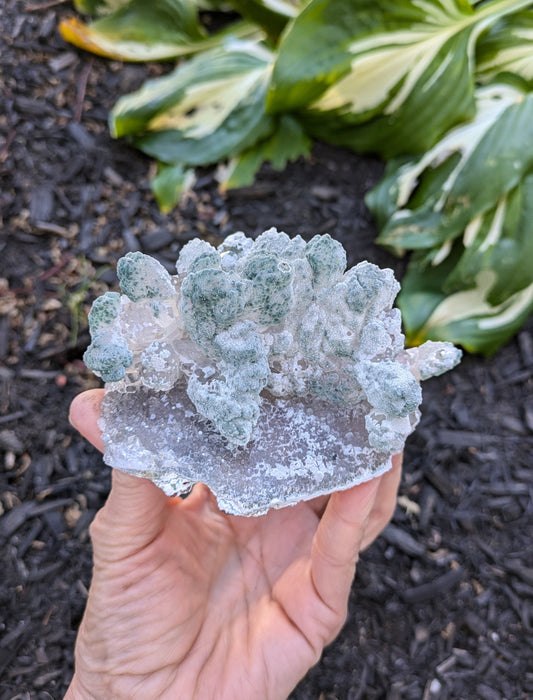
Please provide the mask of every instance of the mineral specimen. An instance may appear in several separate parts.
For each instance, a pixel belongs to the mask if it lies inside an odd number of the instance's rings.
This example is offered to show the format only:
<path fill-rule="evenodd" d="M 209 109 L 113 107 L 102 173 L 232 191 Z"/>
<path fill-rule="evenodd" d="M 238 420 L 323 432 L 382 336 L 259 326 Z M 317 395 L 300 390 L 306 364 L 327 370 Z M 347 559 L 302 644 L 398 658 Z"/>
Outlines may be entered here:
<path fill-rule="evenodd" d="M 203 240 L 193 240 L 182 249 L 173 277 L 157 261 L 141 253 L 129 253 L 118 262 L 118 276 L 123 294 L 109 292 L 95 301 L 89 315 L 92 342 L 84 356 L 87 366 L 107 383 L 102 418 L 106 464 L 153 481 L 169 495 L 184 494 L 198 481 L 208 484 L 223 510 L 238 515 L 259 515 L 274 507 L 280 507 L 349 487 L 385 472 L 418 421 L 422 397 L 419 381 L 451 369 L 460 360 L 460 351 L 448 343 L 426 343 L 420 348 L 405 350 L 399 311 L 391 306 L 400 288 L 391 271 L 363 261 L 345 273 L 346 255 L 342 245 L 327 235 L 317 235 L 308 243 L 271 228 L 254 241 L 239 232 L 230 236 L 216 249 Z"/>

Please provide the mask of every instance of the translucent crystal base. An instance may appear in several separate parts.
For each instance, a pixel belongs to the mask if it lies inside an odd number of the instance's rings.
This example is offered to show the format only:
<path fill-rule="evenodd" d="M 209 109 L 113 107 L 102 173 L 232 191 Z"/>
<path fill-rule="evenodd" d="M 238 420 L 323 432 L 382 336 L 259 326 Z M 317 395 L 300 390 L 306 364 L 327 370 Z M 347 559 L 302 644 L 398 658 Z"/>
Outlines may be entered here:
<path fill-rule="evenodd" d="M 141 388 L 134 394 L 117 392 L 108 387 L 103 405 L 103 421 L 106 464 L 131 474 L 151 479 L 169 495 L 185 494 L 197 481 L 206 484 L 216 496 L 220 508 L 234 515 L 261 515 L 271 508 L 282 507 L 359 484 L 385 472 L 391 467 L 391 456 L 370 446 L 365 425 L 365 416 L 370 407 L 363 402 L 353 409 L 315 398 L 282 400 L 264 396 L 261 407 L 262 419 L 247 446 L 234 448 L 197 413 L 182 383 L 165 393 Z M 418 411 L 409 417 L 413 430 L 418 419 Z"/>

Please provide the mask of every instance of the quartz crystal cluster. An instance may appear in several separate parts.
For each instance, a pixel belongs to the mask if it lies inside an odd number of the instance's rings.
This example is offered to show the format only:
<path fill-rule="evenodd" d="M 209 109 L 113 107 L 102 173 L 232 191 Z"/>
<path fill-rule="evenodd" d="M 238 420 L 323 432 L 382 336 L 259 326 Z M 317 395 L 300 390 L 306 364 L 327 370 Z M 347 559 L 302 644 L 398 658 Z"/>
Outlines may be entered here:
<path fill-rule="evenodd" d="M 170 495 L 186 493 L 199 480 L 211 487 L 221 508 L 236 515 L 254 515 L 363 482 L 386 471 L 417 423 L 422 395 L 419 381 L 451 369 L 460 360 L 460 351 L 448 343 L 430 343 L 405 351 L 399 310 L 392 306 L 400 287 L 391 272 L 364 261 L 346 272 L 346 255 L 342 245 L 326 234 L 305 241 L 270 228 L 255 240 L 239 232 L 230 236 L 217 248 L 197 238 L 182 248 L 173 276 L 156 260 L 141 253 L 129 253 L 117 263 L 122 294 L 110 292 L 95 300 L 89 318 L 92 341 L 84 356 L 87 366 L 106 382 L 102 422 L 106 463 L 124 471 L 151 479 Z"/>

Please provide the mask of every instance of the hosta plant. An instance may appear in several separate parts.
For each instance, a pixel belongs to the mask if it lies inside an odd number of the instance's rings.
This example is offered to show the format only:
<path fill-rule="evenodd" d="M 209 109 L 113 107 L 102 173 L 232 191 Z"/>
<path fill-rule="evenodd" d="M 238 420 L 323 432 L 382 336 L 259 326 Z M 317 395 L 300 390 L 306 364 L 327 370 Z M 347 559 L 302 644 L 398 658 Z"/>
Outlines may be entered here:
<path fill-rule="evenodd" d="M 313 0 L 289 26 L 280 44 L 269 93 L 268 107 L 271 111 L 302 110 L 305 126 L 316 137 L 363 152 L 379 153 L 387 157 L 426 151 L 451 126 L 474 116 L 474 58 L 476 43 L 480 35 L 500 19 L 530 3 L 508 0 L 474 4 L 464 0 L 384 0 Z"/>
<path fill-rule="evenodd" d="M 452 340 L 472 350 L 490 353 L 515 330 L 531 310 L 531 275 L 526 264 L 531 235 L 526 208 L 533 163 L 532 99 L 533 71 L 533 4 L 526 0 L 228 0 L 74 0 L 78 10 L 96 16 L 89 24 L 76 19 L 63 21 L 60 29 L 67 40 L 100 54 L 124 60 L 178 59 L 178 65 L 165 76 L 149 81 L 135 93 L 119 98 L 109 117 L 112 135 L 125 138 L 158 161 L 152 188 L 162 210 L 168 213 L 195 181 L 195 167 L 218 164 L 216 175 L 223 190 L 250 184 L 263 161 L 280 170 L 290 161 L 309 154 L 313 137 L 391 159 L 384 178 L 367 199 L 380 224 L 379 242 L 398 252 L 415 251 L 401 298 L 408 340 L 416 344 L 427 338 Z"/>
<path fill-rule="evenodd" d="M 397 249 L 417 251 L 410 262 L 398 302 L 403 314 L 408 339 L 415 344 L 431 339 L 459 341 L 467 350 L 490 354 L 516 331 L 533 310 L 533 119 L 533 94 L 505 83 L 480 88 L 477 93 L 477 115 L 473 121 L 452 130 L 425 154 L 414 160 L 391 162 L 381 183 L 368 194 L 367 203 L 380 222 L 381 233 L 377 241 Z"/>

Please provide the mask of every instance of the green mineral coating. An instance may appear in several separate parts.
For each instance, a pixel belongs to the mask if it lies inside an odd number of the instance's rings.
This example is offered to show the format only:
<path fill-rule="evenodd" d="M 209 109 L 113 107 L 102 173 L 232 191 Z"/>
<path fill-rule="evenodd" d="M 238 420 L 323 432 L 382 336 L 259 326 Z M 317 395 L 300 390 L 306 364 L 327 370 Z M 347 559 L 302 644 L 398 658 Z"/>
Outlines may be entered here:
<path fill-rule="evenodd" d="M 190 376 L 187 388 L 187 393 L 199 412 L 209 420 L 213 422 L 217 430 L 232 443 L 236 445 L 246 445 L 259 416 L 259 407 L 258 402 L 246 396 L 237 396 L 226 383 L 216 380 L 206 383 L 201 383 L 195 375 Z"/>
<path fill-rule="evenodd" d="M 311 306 L 306 314 L 302 319 L 297 328 L 297 340 L 302 353 L 308 362 L 312 364 L 318 363 L 321 353 L 321 346 L 325 331 L 325 325 L 319 316 L 317 306 Z"/>
<path fill-rule="evenodd" d="M 298 240 L 303 241 L 299 236 L 291 239 L 286 233 L 277 231 L 274 227 L 264 232 L 257 237 L 253 246 L 255 252 L 265 251 L 277 255 L 285 256 L 290 255 L 292 250 L 297 246 Z"/>
<path fill-rule="evenodd" d="M 279 333 L 276 333 L 273 337 L 273 341 L 272 345 L 270 349 L 270 355 L 273 357 L 286 355 L 286 354 L 294 340 L 293 336 L 288 330 L 284 330 Z"/>
<path fill-rule="evenodd" d="M 369 356 L 382 354 L 391 346 L 392 340 L 390 335 L 380 322 L 372 320 L 367 322 L 361 332 L 360 339 L 360 346 L 359 351 L 364 355 Z"/>
<path fill-rule="evenodd" d="M 390 295 L 390 304 L 399 290 L 399 285 L 394 279 L 391 271 L 386 269 L 384 271 L 372 263 L 364 262 L 351 269 L 346 273 L 344 281 L 346 285 L 346 295 L 345 300 L 348 307 L 354 312 L 359 313 L 368 312 L 371 302 L 377 299 L 383 291 L 391 289 Z"/>
<path fill-rule="evenodd" d="M 204 269 L 220 269 L 221 267 L 220 255 L 215 249 L 201 254 L 197 257 L 194 260 L 190 265 L 189 272 L 198 272 Z"/>
<path fill-rule="evenodd" d="M 370 444 L 377 449 L 384 452 L 395 451 L 400 451 L 403 447 L 405 440 L 405 433 L 395 429 L 391 421 L 382 416 L 381 420 L 376 420 L 375 416 L 371 415 L 365 415 L 365 426 L 368 432 Z"/>
<path fill-rule="evenodd" d="M 95 334 L 104 327 L 110 325 L 118 317 L 120 310 L 120 294 L 116 292 L 107 292 L 96 299 L 93 303 L 90 311 L 88 315 L 89 325 L 91 334 Z"/>
<path fill-rule="evenodd" d="M 252 250 L 254 255 L 260 252 L 265 252 L 269 254 L 273 254 L 279 258 L 289 262 L 298 258 L 304 257 L 307 244 L 301 236 L 289 237 L 286 233 L 277 231 L 274 227 L 259 235 L 253 243 Z"/>
<path fill-rule="evenodd" d="M 215 380 L 202 384 L 194 375 L 189 379 L 188 392 L 189 396 L 199 411 L 213 422 L 221 434 L 235 444 L 247 444 L 259 413 L 260 393 L 267 385 L 270 373 L 266 349 L 255 322 L 248 320 L 235 322 L 229 329 L 219 332 L 212 340 L 209 353 L 218 360 L 219 369 L 225 381 Z"/>
<path fill-rule="evenodd" d="M 275 291 L 263 300 L 258 319 L 261 324 L 265 326 L 281 324 L 289 313 L 293 303 L 293 297 L 290 288 Z"/>
<path fill-rule="evenodd" d="M 270 375 L 270 370 L 268 362 L 266 358 L 262 358 L 257 362 L 246 365 L 240 368 L 233 374 L 228 375 L 227 379 L 228 383 L 234 391 L 244 394 L 257 395 L 258 398 L 260 393 L 267 385 Z"/>
<path fill-rule="evenodd" d="M 291 283 L 293 275 L 291 266 L 275 255 L 263 252 L 260 252 L 256 254 L 248 256 L 242 270 L 244 276 L 253 281 L 259 287 L 269 290 L 275 290 L 286 287 Z"/>
<path fill-rule="evenodd" d="M 257 325 L 249 320 L 238 322 L 228 330 L 217 334 L 213 341 L 213 349 L 217 352 L 218 356 L 223 359 L 228 363 L 237 367 L 243 364 L 254 363 L 267 356 L 262 339 L 257 330 Z"/>
<path fill-rule="evenodd" d="M 183 275 L 193 271 L 199 271 L 207 267 L 220 267 L 220 254 L 214 247 L 207 242 L 199 239 L 193 239 L 186 244 L 181 250 L 176 265 L 177 274 Z"/>
<path fill-rule="evenodd" d="M 111 334 L 104 331 L 93 336 L 91 344 L 85 352 L 83 358 L 86 366 L 98 375 L 106 382 L 113 382 L 118 381 L 124 377 L 126 368 L 130 366 L 133 360 L 132 354 L 128 347 L 126 340 L 122 336 L 115 334 Z"/>
<path fill-rule="evenodd" d="M 244 255 L 246 251 L 254 245 L 254 241 L 246 236 L 243 232 L 236 232 L 225 239 L 217 249 L 220 254 L 222 267 L 226 269 L 233 268 L 239 259 Z"/>
<path fill-rule="evenodd" d="M 413 375 L 407 367 L 396 362 L 390 361 L 374 362 L 368 361 L 360 364 L 358 368 L 358 378 L 370 404 L 375 408 L 393 416 L 403 417 L 416 410 L 422 400 L 421 388 Z"/>
<path fill-rule="evenodd" d="M 314 236 L 307 245 L 305 252 L 306 257 L 313 271 L 313 283 L 315 287 L 321 287 L 327 285 L 333 285 L 340 281 L 343 275 L 347 262 L 346 253 L 341 243 L 332 239 L 329 234 Z"/>
<path fill-rule="evenodd" d="M 175 293 L 170 276 L 164 267 L 155 259 L 140 252 L 134 252 L 127 254 L 118 261 L 117 272 L 122 292 L 135 302 L 145 299 L 164 299 L 172 297 Z"/>
<path fill-rule="evenodd" d="M 185 279 L 182 286 L 182 297 L 180 308 L 187 329 L 192 339 L 203 348 L 209 347 L 215 334 L 219 331 L 227 329 L 243 312 L 246 302 L 246 283 L 233 273 L 227 273 L 222 270 L 209 268 L 188 275 Z"/>
<path fill-rule="evenodd" d="M 259 322 L 264 325 L 275 325 L 282 322 L 289 312 L 293 304 L 293 296 L 291 286 L 293 278 L 293 271 L 290 264 L 282 260 L 276 255 L 264 252 L 261 252 L 248 256 L 242 269 L 242 274 L 251 281 L 248 304 L 250 308 L 259 311 Z"/>
<path fill-rule="evenodd" d="M 338 373 L 333 372 L 324 374 L 319 378 L 311 379 L 310 384 L 311 389 L 319 398 L 336 403 L 345 403 L 350 396 L 353 395 L 354 387 L 354 382 L 350 381 L 346 382 L 341 379 Z"/>
<path fill-rule="evenodd" d="M 355 333 L 349 328 L 339 324 L 326 328 L 324 338 L 321 346 L 323 351 L 341 358 L 345 357 L 349 358 L 353 356 Z"/>
<path fill-rule="evenodd" d="M 228 385 L 236 392 L 256 395 L 255 401 L 259 402 L 259 395 L 263 388 L 267 385 L 270 375 L 267 353 L 260 335 L 254 322 L 248 320 L 235 323 L 229 330 L 219 333 L 213 340 L 212 348 L 218 359 L 222 360 L 224 369 L 223 370 Z"/>

